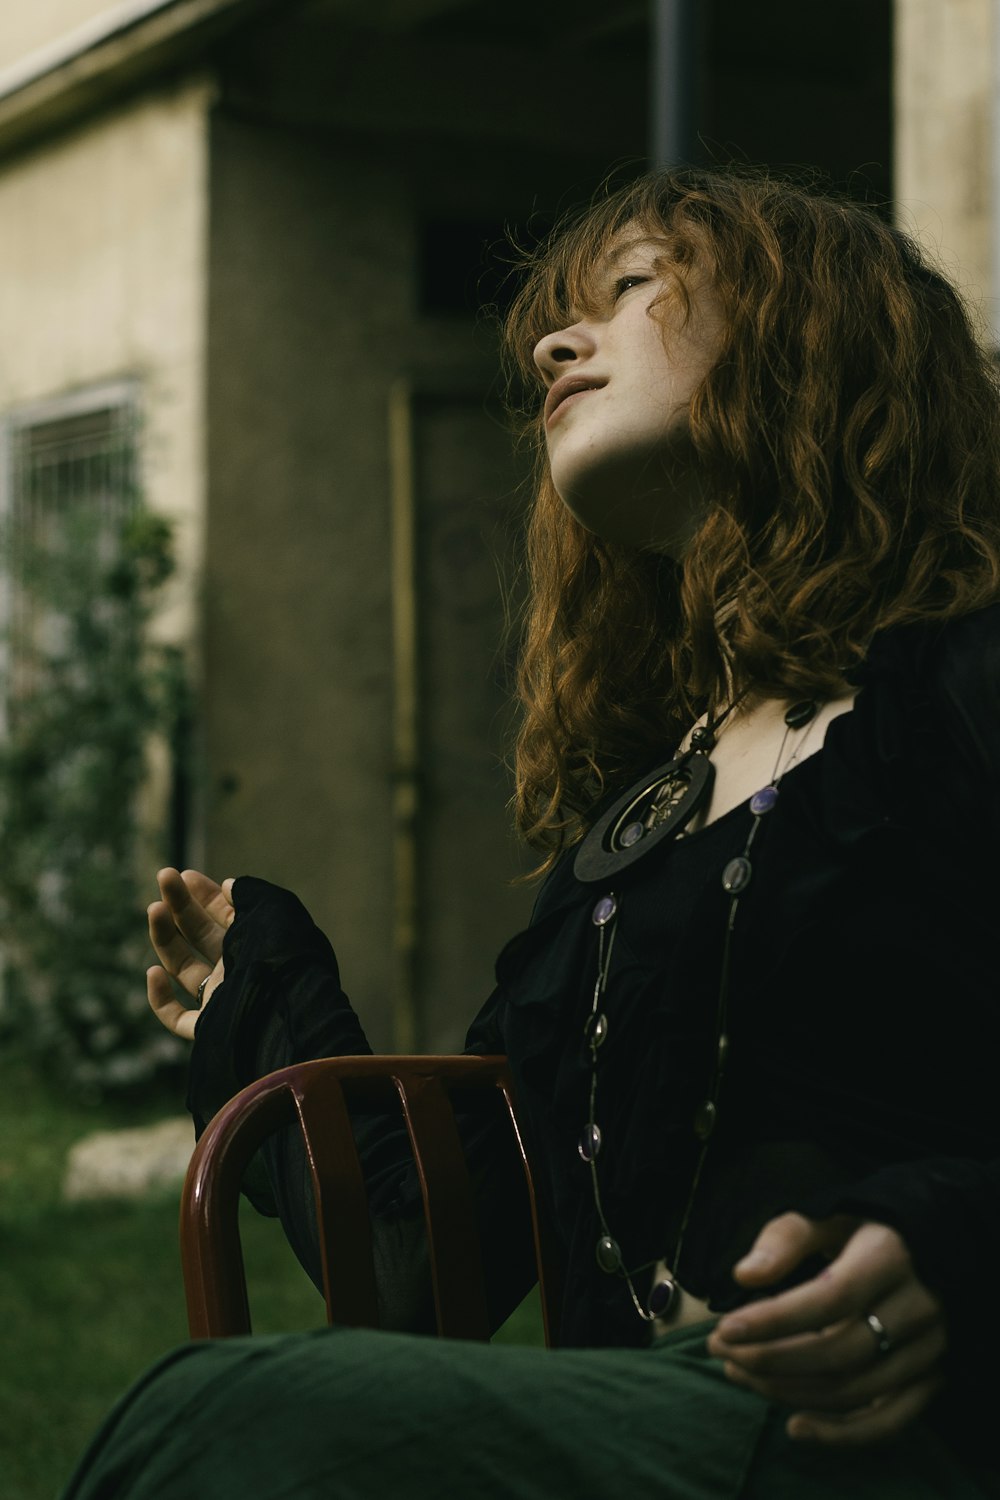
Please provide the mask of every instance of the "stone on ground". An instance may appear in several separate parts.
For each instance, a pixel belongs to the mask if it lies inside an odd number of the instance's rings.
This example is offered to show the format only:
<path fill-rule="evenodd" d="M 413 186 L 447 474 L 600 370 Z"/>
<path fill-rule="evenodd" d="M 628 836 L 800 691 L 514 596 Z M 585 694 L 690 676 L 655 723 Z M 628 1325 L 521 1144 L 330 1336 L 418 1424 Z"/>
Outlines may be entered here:
<path fill-rule="evenodd" d="M 162 1121 L 152 1126 L 114 1131 L 99 1131 L 82 1138 L 73 1145 L 68 1154 L 62 1195 L 69 1201 L 111 1197 L 139 1197 L 151 1191 L 173 1187 L 183 1180 L 194 1143 L 192 1122 L 186 1117 Z"/>

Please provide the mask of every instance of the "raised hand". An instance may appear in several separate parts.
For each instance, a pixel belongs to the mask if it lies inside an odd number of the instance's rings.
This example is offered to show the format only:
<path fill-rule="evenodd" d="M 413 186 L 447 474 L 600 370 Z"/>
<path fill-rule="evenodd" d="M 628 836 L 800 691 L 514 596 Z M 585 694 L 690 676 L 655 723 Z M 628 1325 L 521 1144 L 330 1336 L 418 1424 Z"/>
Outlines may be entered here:
<path fill-rule="evenodd" d="M 816 1222 L 790 1212 L 765 1224 L 751 1251 L 734 1269 L 734 1278 L 748 1288 L 763 1288 L 784 1278 L 807 1257 L 819 1252 L 830 1256 L 830 1263 L 818 1276 L 790 1290 L 737 1309 L 721 1318 L 708 1341 L 709 1352 L 723 1359 L 729 1379 L 793 1410 L 786 1427 L 790 1437 L 841 1446 L 864 1445 L 893 1437 L 923 1410 L 942 1382 L 942 1363 L 948 1339 L 942 1305 L 917 1278 L 904 1241 L 886 1225 L 841 1215 Z"/>
<path fill-rule="evenodd" d="M 192 1041 L 199 1014 L 223 979 L 222 940 L 235 915 L 231 894 L 233 882 L 230 878 L 220 885 L 198 871 L 189 870 L 182 873 L 170 867 L 158 872 L 157 879 L 162 899 L 148 906 L 149 936 L 160 962 L 147 970 L 147 994 L 150 1006 L 161 1023 L 177 1036 Z M 193 1008 L 177 1000 L 172 979 L 197 1002 Z"/>

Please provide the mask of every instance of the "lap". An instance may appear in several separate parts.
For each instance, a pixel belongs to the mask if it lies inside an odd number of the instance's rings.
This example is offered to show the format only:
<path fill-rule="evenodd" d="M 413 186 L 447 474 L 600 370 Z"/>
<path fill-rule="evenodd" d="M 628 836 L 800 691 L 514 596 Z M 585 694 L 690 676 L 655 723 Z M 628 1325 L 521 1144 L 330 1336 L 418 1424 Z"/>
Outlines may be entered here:
<path fill-rule="evenodd" d="M 487 1500 L 606 1500 L 607 1494 L 626 1493 L 634 1500 L 776 1500 L 831 1497 L 979 1500 L 983 1494 L 930 1431 L 915 1431 L 892 1449 L 838 1455 L 794 1445 L 784 1436 L 781 1416 L 756 1394 L 733 1387 L 706 1353 L 704 1327 L 683 1330 L 649 1350 L 557 1350 L 469 1344 L 396 1334 L 345 1329 L 191 1344 L 162 1360 L 118 1405 L 92 1444 L 63 1500 L 328 1500 L 370 1500 L 387 1495 L 437 1495 L 443 1486 Z"/>

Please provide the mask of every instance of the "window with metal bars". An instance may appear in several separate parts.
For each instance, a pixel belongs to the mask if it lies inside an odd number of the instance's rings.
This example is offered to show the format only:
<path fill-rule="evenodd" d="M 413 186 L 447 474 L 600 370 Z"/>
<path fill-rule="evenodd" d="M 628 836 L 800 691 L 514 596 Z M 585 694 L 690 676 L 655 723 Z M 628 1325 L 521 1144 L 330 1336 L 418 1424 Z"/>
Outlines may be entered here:
<path fill-rule="evenodd" d="M 69 623 L 61 606 L 60 580 L 70 560 L 77 569 L 92 564 L 95 574 L 113 567 L 123 525 L 137 500 L 137 436 L 136 405 L 132 388 L 123 384 L 97 389 L 15 414 L 7 418 L 4 496 L 5 526 L 6 701 L 9 714 L 35 693 L 47 663 L 63 655 Z M 106 600 L 94 597 L 94 624 L 109 606 Z M 126 652 L 132 643 L 120 639 L 115 645 Z"/>

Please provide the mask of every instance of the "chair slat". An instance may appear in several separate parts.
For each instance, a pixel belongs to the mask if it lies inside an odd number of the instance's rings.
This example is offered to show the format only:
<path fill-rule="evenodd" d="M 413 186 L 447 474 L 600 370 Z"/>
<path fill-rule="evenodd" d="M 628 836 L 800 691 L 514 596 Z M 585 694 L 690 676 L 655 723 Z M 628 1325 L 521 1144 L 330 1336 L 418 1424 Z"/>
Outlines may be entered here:
<path fill-rule="evenodd" d="M 536 1195 L 533 1177 L 525 1144 L 517 1118 L 509 1069 L 505 1066 L 499 1080 L 524 1170 L 531 1217 L 538 1273 L 541 1310 L 546 1347 L 555 1347 L 557 1342 L 558 1312 L 562 1296 L 562 1281 L 557 1268 L 559 1263 L 551 1227 Z"/>
<path fill-rule="evenodd" d="M 481 1254 L 471 1184 L 450 1100 L 441 1078 L 400 1069 L 396 1076 L 423 1196 L 438 1330 L 440 1336 L 488 1340 L 490 1333 Z"/>
<path fill-rule="evenodd" d="M 358 1327 L 379 1327 L 379 1320 L 370 1221 L 366 1190 L 341 1081 L 328 1069 L 321 1073 L 299 1070 L 293 1089 L 314 1191 L 328 1322 Z"/>

